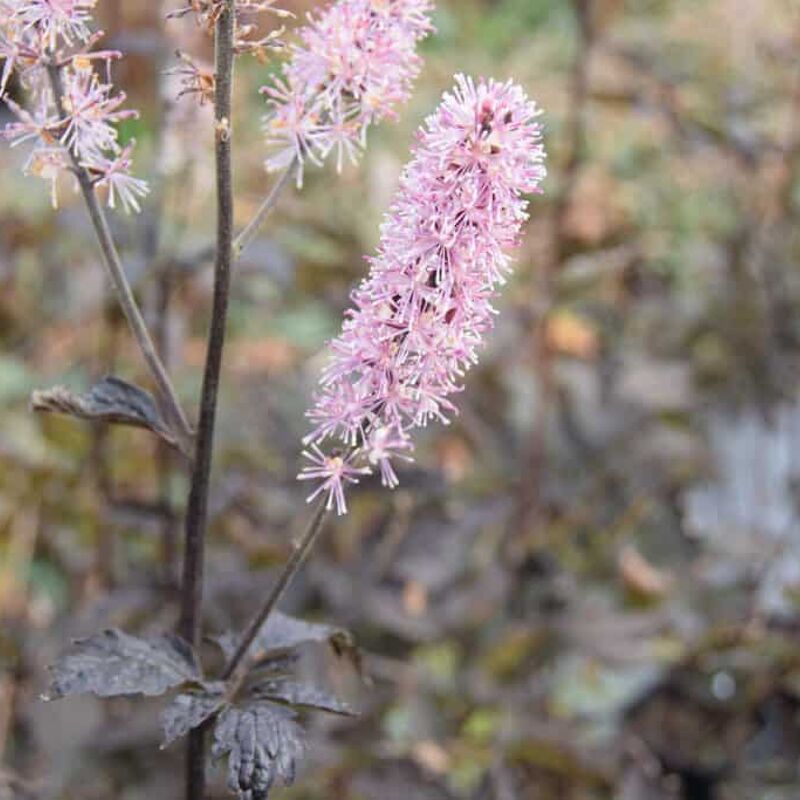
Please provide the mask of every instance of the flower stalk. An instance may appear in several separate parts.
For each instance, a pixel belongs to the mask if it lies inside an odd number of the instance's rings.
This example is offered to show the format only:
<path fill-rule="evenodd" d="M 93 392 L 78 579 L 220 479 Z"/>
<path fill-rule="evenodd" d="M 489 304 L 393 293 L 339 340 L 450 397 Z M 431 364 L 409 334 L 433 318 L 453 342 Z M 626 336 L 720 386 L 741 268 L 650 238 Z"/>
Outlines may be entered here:
<path fill-rule="evenodd" d="M 234 261 L 238 260 L 257 235 L 259 230 L 274 208 L 282 192 L 289 182 L 294 172 L 298 167 L 297 161 L 293 159 L 281 175 L 262 202 L 251 220 L 245 226 L 234 239 L 232 257 Z"/>
<path fill-rule="evenodd" d="M 121 307 L 135 339 L 157 386 L 159 398 L 168 421 L 175 431 L 184 454 L 191 455 L 193 435 L 191 427 L 179 401 L 176 391 L 151 337 L 127 277 L 113 238 L 105 213 L 97 198 L 94 181 L 76 153 L 70 148 L 69 157 L 103 255 L 104 262 Z M 64 104 L 64 92 L 59 65 L 52 61 L 46 69 L 52 90 L 56 109 L 60 120 L 67 120 L 67 115 Z"/>
<path fill-rule="evenodd" d="M 236 677 L 238 671 L 245 666 L 249 651 L 259 632 L 277 606 L 291 582 L 305 562 L 324 528 L 329 512 L 324 502 L 319 502 L 302 537 L 295 546 L 292 553 L 260 610 L 253 619 L 244 634 L 241 641 L 228 663 L 221 677 L 226 681 Z"/>

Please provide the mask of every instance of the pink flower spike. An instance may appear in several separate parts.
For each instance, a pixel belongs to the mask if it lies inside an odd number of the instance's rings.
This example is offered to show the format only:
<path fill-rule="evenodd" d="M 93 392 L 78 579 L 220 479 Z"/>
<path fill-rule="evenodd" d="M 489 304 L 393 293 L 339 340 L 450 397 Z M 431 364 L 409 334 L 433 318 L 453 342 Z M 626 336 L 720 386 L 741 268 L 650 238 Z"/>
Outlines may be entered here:
<path fill-rule="evenodd" d="M 311 502 L 322 493 L 327 493 L 326 509 L 331 509 L 335 500 L 338 515 L 347 514 L 347 508 L 344 493 L 345 484 L 355 484 L 359 482 L 356 476 L 370 474 L 371 470 L 367 467 L 354 467 L 351 463 L 350 455 L 341 455 L 338 451 L 328 456 L 323 453 L 316 444 L 312 444 L 310 450 L 303 451 L 303 456 L 309 459 L 313 464 L 304 468 L 298 476 L 298 480 L 319 480 L 323 482 L 307 497 L 307 502 Z"/>
<path fill-rule="evenodd" d="M 393 489 L 399 482 L 392 463 L 397 459 L 409 460 L 410 432 L 434 420 L 445 424 L 457 410 L 451 396 L 463 390 L 463 376 L 477 362 L 478 352 L 498 313 L 492 303 L 510 268 L 508 250 L 517 246 L 527 213 L 525 194 L 537 192 L 545 173 L 538 109 L 516 84 L 456 77 L 456 89 L 445 95 L 440 106 L 418 134 L 414 156 L 401 175 L 399 189 L 383 225 L 378 255 L 370 260 L 370 274 L 352 294 L 353 308 L 348 311 L 340 335 L 330 344 L 331 357 L 321 376 L 321 388 L 308 415 L 315 427 L 304 442 L 316 444 L 319 459 L 326 459 L 319 447 L 327 439 L 337 439 L 350 449 L 350 463 L 380 466 L 383 485 Z"/>
<path fill-rule="evenodd" d="M 341 170 L 345 157 L 355 164 L 363 148 L 369 126 L 385 118 L 395 116 L 396 107 L 407 100 L 421 64 L 415 46 L 432 28 L 429 18 L 432 7 L 431 0 L 339 0 L 318 15 L 309 15 L 308 24 L 299 31 L 300 43 L 292 47 L 292 59 L 283 67 L 283 74 L 272 86 L 262 88 L 270 108 L 265 118 L 266 143 L 272 152 L 265 162 L 269 171 L 284 168 L 294 157 L 299 161 L 298 186 L 302 181 L 302 169 L 306 159 L 318 164 L 332 152 L 336 152 L 337 168 Z"/>

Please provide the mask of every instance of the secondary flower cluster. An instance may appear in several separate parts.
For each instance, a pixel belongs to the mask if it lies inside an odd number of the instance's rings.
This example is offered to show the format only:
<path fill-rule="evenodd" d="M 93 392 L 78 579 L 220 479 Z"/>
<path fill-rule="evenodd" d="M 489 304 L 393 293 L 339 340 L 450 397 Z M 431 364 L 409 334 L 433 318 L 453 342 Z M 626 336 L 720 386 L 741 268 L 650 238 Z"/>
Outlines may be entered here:
<path fill-rule="evenodd" d="M 120 202 L 126 211 L 140 211 L 139 200 L 148 192 L 147 183 L 130 175 L 132 143 L 124 147 L 119 142 L 115 125 L 122 120 L 137 116 L 136 112 L 122 109 L 125 93 L 115 93 L 109 77 L 110 62 L 122 55 L 114 51 L 91 51 L 100 36 L 89 31 L 94 0 L 0 0 L 0 56 L 4 61 L 0 82 L 0 96 L 16 116 L 18 121 L 7 124 L 1 134 L 15 146 L 25 143 L 33 145 L 24 166 L 25 172 L 50 181 L 53 204 L 57 206 L 57 184 L 60 176 L 73 170 L 76 164 L 87 170 L 95 184 L 107 188 L 109 206 L 113 208 Z M 7 95 L 8 85 L 14 71 L 31 98 L 29 110 L 22 108 Z M 97 62 L 105 66 L 106 81 L 94 69 Z"/>
<path fill-rule="evenodd" d="M 417 43 L 431 30 L 429 15 L 432 5 L 430 0 L 340 0 L 318 16 L 309 16 L 309 23 L 299 32 L 300 42 L 292 48 L 292 57 L 275 83 L 262 88 L 270 107 L 265 122 L 267 142 L 275 151 L 266 161 L 267 170 L 281 169 L 298 159 L 298 185 L 302 180 L 303 163 L 307 160 L 319 165 L 332 151 L 336 151 L 337 165 L 340 170 L 345 154 L 354 162 L 364 144 L 367 127 L 383 118 L 394 116 L 394 108 L 408 98 L 411 86 L 420 69 L 421 61 L 416 52 Z"/>
<path fill-rule="evenodd" d="M 517 244 L 523 222 L 527 219 L 525 193 L 537 192 L 545 173 L 540 127 L 535 120 L 540 112 L 516 84 L 456 77 L 457 85 L 419 132 L 415 155 L 402 174 L 399 191 L 384 222 L 377 256 L 371 260 L 370 274 L 354 292 L 340 336 L 331 343 L 332 358 L 322 374 L 321 390 L 308 416 L 316 427 L 304 441 L 310 448 L 303 453 L 312 463 L 298 478 L 321 481 L 308 500 L 326 492 L 328 508 L 335 502 L 339 514 L 346 512 L 344 489 L 377 466 L 386 487 L 398 485 L 392 461 L 409 458 L 411 430 L 433 419 L 445 422 L 456 409 L 448 398 L 461 389 L 461 378 L 477 360 L 477 352 L 497 313 L 491 303 L 511 266 L 506 250 Z M 337 440 L 335 448 L 325 453 L 321 446 L 327 439 Z"/>

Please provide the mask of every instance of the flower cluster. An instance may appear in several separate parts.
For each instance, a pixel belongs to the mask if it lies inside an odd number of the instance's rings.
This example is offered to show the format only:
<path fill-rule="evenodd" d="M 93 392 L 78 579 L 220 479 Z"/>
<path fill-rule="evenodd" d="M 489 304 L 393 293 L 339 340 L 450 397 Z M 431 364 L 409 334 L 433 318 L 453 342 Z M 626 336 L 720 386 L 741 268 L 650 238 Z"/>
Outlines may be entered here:
<path fill-rule="evenodd" d="M 18 119 L 6 125 L 2 133 L 13 145 L 33 145 L 24 166 L 25 172 L 50 181 L 53 204 L 57 205 L 57 183 L 60 176 L 78 167 L 86 169 L 94 184 L 107 188 L 109 206 L 114 208 L 118 201 L 126 211 L 140 211 L 139 200 L 149 191 L 146 183 L 130 174 L 133 142 L 123 148 L 118 139 L 117 122 L 136 116 L 136 111 L 122 109 L 125 93 L 115 93 L 109 77 L 111 61 L 121 56 L 116 51 L 96 51 L 92 49 L 100 37 L 90 32 L 91 14 L 96 0 L 0 0 L 0 58 L 4 59 L 0 82 L 0 96 Z M 30 109 L 21 108 L 7 94 L 10 77 L 15 71 L 30 97 Z M 95 68 L 98 63 L 105 67 L 104 80 Z"/>
<path fill-rule="evenodd" d="M 302 182 L 302 169 L 305 159 L 319 165 L 334 150 L 339 170 L 346 154 L 354 162 L 363 146 L 368 125 L 394 115 L 395 107 L 408 98 L 411 85 L 419 72 L 421 61 L 415 51 L 417 44 L 430 30 L 431 0 L 339 0 L 318 16 L 309 16 L 308 24 L 299 31 L 300 43 L 292 47 L 292 59 L 284 65 L 283 73 L 272 85 L 263 87 L 270 109 L 265 120 L 267 143 L 274 151 L 266 161 L 267 170 L 281 169 L 296 159 L 299 165 L 298 184 Z"/>
<path fill-rule="evenodd" d="M 411 430 L 433 419 L 445 422 L 456 409 L 448 398 L 461 389 L 461 378 L 477 360 L 478 350 L 496 315 L 492 302 L 511 265 L 506 251 L 517 244 L 523 222 L 527 219 L 525 193 L 537 192 L 545 173 L 540 127 L 535 120 L 540 112 L 518 85 L 458 77 L 456 86 L 420 131 L 414 157 L 402 174 L 399 190 L 382 227 L 380 246 L 368 276 L 354 292 L 340 336 L 331 343 L 332 358 L 322 374 L 321 390 L 308 414 L 315 427 L 304 441 L 310 447 L 303 454 L 313 462 L 298 477 L 323 481 L 311 497 L 327 492 L 328 505 L 345 514 L 344 487 L 377 466 L 387 487 L 398 485 L 392 461 L 409 458 Z M 320 447 L 328 439 L 338 440 L 328 455 Z"/>

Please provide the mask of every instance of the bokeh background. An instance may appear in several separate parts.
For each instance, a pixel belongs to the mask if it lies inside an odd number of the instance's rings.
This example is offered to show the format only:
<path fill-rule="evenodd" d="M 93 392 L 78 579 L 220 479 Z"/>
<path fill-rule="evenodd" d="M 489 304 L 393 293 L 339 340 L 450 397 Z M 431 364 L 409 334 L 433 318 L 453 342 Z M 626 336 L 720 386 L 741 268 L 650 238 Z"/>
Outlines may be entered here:
<path fill-rule="evenodd" d="M 205 615 L 208 633 L 243 624 L 289 551 L 306 509 L 296 475 L 307 400 L 353 284 L 361 277 L 416 128 L 458 71 L 518 80 L 544 108 L 549 172 L 544 196 L 536 197 L 514 277 L 504 293 L 497 329 L 459 400 L 462 414 L 448 428 L 430 427 L 394 494 L 368 482 L 352 493 L 350 515 L 334 523 L 285 602 L 285 610 L 350 627 L 362 647 L 365 681 L 330 653 L 308 653 L 312 668 L 362 711 L 355 721 L 309 716 L 310 750 L 297 786 L 275 797 L 350 800 L 787 800 L 800 796 L 800 410 L 797 391 L 800 344 L 800 4 L 791 0 L 439 0 L 421 79 L 398 124 L 380 125 L 359 168 L 309 170 L 303 192 L 290 191 L 236 272 L 215 465 Z M 159 752 L 156 704 L 77 698 L 44 705 L 45 667 L 72 638 L 112 624 L 140 634 L 168 630 L 176 619 L 175 576 L 187 482 L 184 468 L 142 431 L 93 427 L 27 410 L 31 390 L 63 383 L 77 390 L 109 372 L 147 385 L 147 377 L 107 286 L 84 208 L 67 190 L 56 214 L 44 186 L 20 174 L 21 153 L 0 148 L 0 711 L 0 798 L 149 798 L 179 797 L 181 747 Z M 210 297 L 210 265 L 191 256 L 208 245 L 214 227 L 209 110 L 174 101 L 175 47 L 208 58 L 208 43 L 189 21 L 166 24 L 156 0 L 101 0 L 98 11 L 111 44 L 129 53 L 114 74 L 143 116 L 123 131 L 139 141 L 138 174 L 155 178 L 155 189 L 139 218 L 113 218 L 128 269 L 189 408 L 197 401 Z M 238 222 L 244 225 L 266 191 L 258 89 L 275 65 L 251 61 L 238 66 L 235 148 Z M 218 775 L 211 796 L 227 796 Z M 315 4 L 285 2 L 298 13 Z"/>

